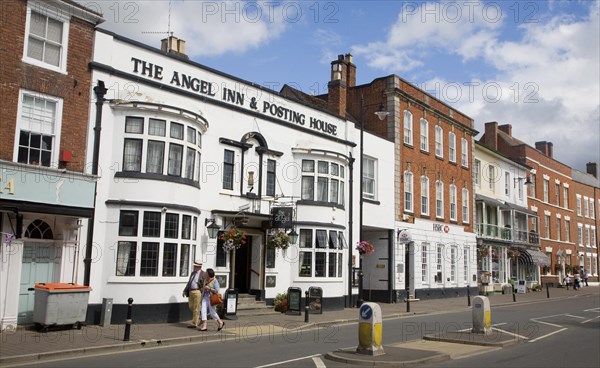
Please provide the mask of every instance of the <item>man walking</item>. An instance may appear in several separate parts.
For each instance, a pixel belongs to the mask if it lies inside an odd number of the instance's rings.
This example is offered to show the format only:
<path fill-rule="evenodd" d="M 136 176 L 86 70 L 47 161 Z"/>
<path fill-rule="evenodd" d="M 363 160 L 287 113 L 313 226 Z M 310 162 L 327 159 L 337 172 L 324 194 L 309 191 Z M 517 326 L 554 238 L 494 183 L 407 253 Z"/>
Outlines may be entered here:
<path fill-rule="evenodd" d="M 188 298 L 188 306 L 192 314 L 192 321 L 188 328 L 197 328 L 201 322 L 199 316 L 200 308 L 202 297 L 202 289 L 205 277 L 205 272 L 202 271 L 202 261 L 196 260 L 193 265 L 194 269 L 183 291 L 183 296 Z"/>

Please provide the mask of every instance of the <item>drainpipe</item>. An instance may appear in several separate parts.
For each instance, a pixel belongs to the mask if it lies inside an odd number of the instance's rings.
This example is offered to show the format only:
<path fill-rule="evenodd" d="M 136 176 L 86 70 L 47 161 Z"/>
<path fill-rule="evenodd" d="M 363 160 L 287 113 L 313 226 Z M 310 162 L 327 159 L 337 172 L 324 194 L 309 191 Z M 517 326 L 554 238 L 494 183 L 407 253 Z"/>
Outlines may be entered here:
<path fill-rule="evenodd" d="M 105 99 L 104 98 L 107 92 L 104 82 L 99 80 L 97 85 L 93 90 L 97 97 L 96 104 L 96 116 L 94 130 L 94 140 L 92 162 L 92 174 L 97 175 L 98 174 L 101 126 L 102 120 L 102 110 Z M 89 287 L 90 281 L 93 246 L 93 237 L 95 217 L 95 210 L 97 191 L 97 182 L 95 183 L 94 198 L 94 211 L 88 223 L 88 227 L 86 245 L 86 249 L 84 261 L 84 285 Z"/>
<path fill-rule="evenodd" d="M 349 228 L 348 237 L 348 293 L 347 302 L 345 307 L 350 307 L 353 305 L 352 300 L 352 289 L 353 267 L 352 268 L 353 232 L 353 167 L 355 160 L 350 152 L 349 167 L 349 208 L 348 215 L 349 213 L 348 230 Z"/>

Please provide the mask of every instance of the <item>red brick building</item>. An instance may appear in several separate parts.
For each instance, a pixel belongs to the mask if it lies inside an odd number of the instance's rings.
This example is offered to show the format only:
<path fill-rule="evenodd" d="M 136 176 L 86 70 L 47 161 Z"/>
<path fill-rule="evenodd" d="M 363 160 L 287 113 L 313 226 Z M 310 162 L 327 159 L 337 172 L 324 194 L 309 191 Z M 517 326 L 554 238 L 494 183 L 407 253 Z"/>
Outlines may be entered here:
<path fill-rule="evenodd" d="M 2 104 L 0 119 L 0 134 L 4 143 L 0 147 L 0 228 L 3 246 L 10 248 L 8 259 L 10 273 L 1 270 L 2 285 L 15 285 L 7 288 L 3 287 L 0 296 L 0 324 L 2 328 L 32 321 L 33 293 L 27 290 L 33 283 L 51 281 L 74 282 L 78 272 L 73 267 L 73 255 L 80 251 L 80 235 L 78 231 L 82 220 L 93 215 L 95 178 L 85 175 L 86 139 L 88 132 L 88 114 L 91 97 L 90 72 L 88 65 L 91 61 L 95 26 L 103 21 L 101 15 L 72 1 L 42 1 L 10 0 L 3 2 L 2 18 L 0 22 L 1 52 L 0 72 L 1 76 L 0 97 Z"/>
<path fill-rule="evenodd" d="M 597 258 L 597 233 L 598 179 L 591 175 L 574 170 L 553 157 L 553 143 L 544 141 L 535 143 L 534 148 L 512 136 L 512 126 L 508 124 L 498 126 L 497 122 L 490 122 L 485 124 L 485 132 L 480 141 L 518 162 L 531 167 L 529 177 L 532 183 L 528 188 L 528 208 L 539 215 L 539 223 L 531 223 L 529 227 L 540 235 L 540 248 L 551 260 L 550 266 L 542 270 L 542 283 L 561 284 L 566 273 L 572 274 L 580 271 L 580 265 L 585 264 L 585 269 L 590 268 L 596 280 L 598 275 Z M 591 169 L 595 166 L 591 164 L 587 166 Z M 591 206 L 596 210 L 590 210 Z"/>
<path fill-rule="evenodd" d="M 477 133 L 471 118 L 395 75 L 378 78 L 367 84 L 356 85 L 356 68 L 349 53 L 331 62 L 331 78 L 328 84 L 328 94 L 312 98 L 329 109 L 359 125 L 364 123 L 364 130 L 395 143 L 395 173 L 378 173 L 377 180 L 392 180 L 395 193 L 395 236 L 390 236 L 392 245 L 389 252 L 378 257 L 390 257 L 393 270 L 389 276 L 381 274 L 382 278 L 389 277 L 388 290 L 364 290 L 374 300 L 388 300 L 387 295 L 393 295 L 392 300 L 402 300 L 407 294 L 420 298 L 466 295 L 466 287 L 476 287 L 476 242 L 473 219 L 474 198 L 472 176 L 473 138 Z M 399 241 L 399 233 L 405 229 L 412 238 L 409 255 L 405 255 L 405 245 Z M 368 173 L 363 174 L 363 181 L 368 180 L 370 166 L 377 167 L 376 159 L 363 156 L 362 165 Z M 367 270 L 382 266 L 369 258 L 363 268 Z M 382 122 L 376 113 L 381 109 L 388 114 Z M 364 227 L 360 230 L 366 234 L 377 230 L 372 227 Z M 370 195 L 363 190 L 363 199 Z"/>

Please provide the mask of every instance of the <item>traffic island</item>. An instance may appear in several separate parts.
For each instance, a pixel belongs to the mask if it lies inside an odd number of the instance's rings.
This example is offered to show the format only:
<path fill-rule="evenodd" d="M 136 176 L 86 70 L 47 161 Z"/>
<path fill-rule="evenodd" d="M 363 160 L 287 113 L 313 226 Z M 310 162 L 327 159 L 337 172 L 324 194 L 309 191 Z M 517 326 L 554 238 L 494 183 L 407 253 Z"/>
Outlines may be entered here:
<path fill-rule="evenodd" d="M 420 365 L 427 363 L 433 363 L 445 361 L 451 359 L 449 354 L 431 351 L 388 346 L 384 346 L 385 354 L 379 355 L 369 355 L 357 353 L 355 349 L 346 349 L 329 352 L 325 355 L 326 359 L 352 365 L 365 365 L 372 366 L 383 365 L 399 367 L 405 366 Z"/>
<path fill-rule="evenodd" d="M 433 341 L 475 345 L 491 347 L 504 347 L 518 342 L 519 338 L 512 334 L 499 330 L 494 329 L 491 333 L 488 334 L 474 333 L 470 331 L 464 331 L 446 332 L 430 335 L 424 335 L 423 340 Z"/>

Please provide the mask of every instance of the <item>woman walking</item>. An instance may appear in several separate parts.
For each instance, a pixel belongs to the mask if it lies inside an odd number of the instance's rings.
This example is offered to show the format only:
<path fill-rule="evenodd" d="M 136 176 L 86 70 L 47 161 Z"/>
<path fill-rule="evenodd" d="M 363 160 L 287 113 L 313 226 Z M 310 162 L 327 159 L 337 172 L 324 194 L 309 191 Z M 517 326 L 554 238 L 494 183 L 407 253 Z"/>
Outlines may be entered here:
<path fill-rule="evenodd" d="M 206 272 L 208 277 L 205 281 L 203 289 L 203 293 L 201 307 L 201 318 L 200 331 L 207 331 L 207 308 L 212 318 L 218 322 L 218 331 L 221 331 L 225 324 L 220 318 L 215 310 L 215 306 L 211 305 L 210 296 L 219 292 L 219 284 L 215 277 L 214 269 L 210 268 L 206 270 Z"/>

